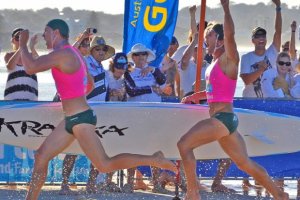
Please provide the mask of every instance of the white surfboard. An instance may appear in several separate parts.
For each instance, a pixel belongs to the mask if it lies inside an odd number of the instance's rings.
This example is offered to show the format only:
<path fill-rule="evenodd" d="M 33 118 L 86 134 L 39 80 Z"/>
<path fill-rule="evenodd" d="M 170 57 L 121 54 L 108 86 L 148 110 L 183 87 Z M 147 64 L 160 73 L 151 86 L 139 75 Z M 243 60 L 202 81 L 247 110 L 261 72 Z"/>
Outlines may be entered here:
<path fill-rule="evenodd" d="M 98 118 L 96 132 L 101 140 L 107 153 L 111 156 L 125 152 L 131 153 L 150 154 L 158 150 L 162 150 L 169 159 L 179 159 L 180 157 L 177 148 L 177 142 L 183 134 L 187 132 L 191 127 L 199 121 L 209 117 L 207 106 L 164 103 L 128 103 L 130 102 L 110 103 L 90 103 Z M 250 156 L 258 156 L 279 154 L 295 152 L 300 150 L 300 118 L 286 115 L 243 109 L 234 109 L 239 118 L 240 124 L 238 129 L 244 138 L 247 145 L 248 152 Z M 63 119 L 63 115 L 60 103 L 45 102 L 25 103 L 12 102 L 10 103 L 0 103 L 0 139 L 1 143 L 33 149 L 37 149 L 55 126 Z M 209 159 L 224 158 L 228 156 L 222 151 L 217 142 L 214 142 L 195 149 L 195 154 L 197 159 Z M 64 152 L 75 154 L 84 154 L 76 141 Z"/>

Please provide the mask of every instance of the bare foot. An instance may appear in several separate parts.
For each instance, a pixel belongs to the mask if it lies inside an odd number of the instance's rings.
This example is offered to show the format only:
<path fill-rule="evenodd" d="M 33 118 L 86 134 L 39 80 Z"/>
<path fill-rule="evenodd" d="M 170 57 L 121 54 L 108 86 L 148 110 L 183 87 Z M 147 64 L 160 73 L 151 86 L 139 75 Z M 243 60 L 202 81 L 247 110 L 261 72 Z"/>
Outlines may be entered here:
<path fill-rule="evenodd" d="M 147 186 L 146 182 L 145 184 L 142 180 L 137 182 L 134 184 L 134 190 L 144 190 L 145 191 L 146 190 L 150 190 L 151 188 Z"/>
<path fill-rule="evenodd" d="M 228 188 L 222 184 L 213 184 L 211 187 L 212 192 L 228 193 L 235 193 L 237 192 L 233 189 Z"/>
<path fill-rule="evenodd" d="M 78 195 L 78 193 L 77 192 L 72 190 L 67 186 L 66 187 L 62 187 L 60 191 L 59 190 L 59 195 Z"/>
<path fill-rule="evenodd" d="M 199 182 L 198 183 L 198 187 L 199 191 L 204 191 L 208 192 L 209 190 L 209 189 L 206 185 L 202 184 Z"/>
<path fill-rule="evenodd" d="M 254 185 L 252 184 L 248 181 L 244 181 L 243 180 L 242 187 L 244 190 L 248 190 L 252 188 L 253 189 L 258 190 L 256 189 L 260 189 L 263 187 L 259 185 Z"/>
<path fill-rule="evenodd" d="M 188 194 L 187 192 L 184 198 L 184 200 L 201 200 L 201 196 L 200 196 L 199 192 L 189 192 Z"/>
<path fill-rule="evenodd" d="M 157 158 L 157 163 L 158 161 L 159 166 L 155 166 L 157 167 L 169 170 L 175 172 L 173 173 L 177 173 L 178 171 L 176 165 L 171 161 L 165 158 L 163 153 L 160 151 L 157 152 L 152 155 Z"/>

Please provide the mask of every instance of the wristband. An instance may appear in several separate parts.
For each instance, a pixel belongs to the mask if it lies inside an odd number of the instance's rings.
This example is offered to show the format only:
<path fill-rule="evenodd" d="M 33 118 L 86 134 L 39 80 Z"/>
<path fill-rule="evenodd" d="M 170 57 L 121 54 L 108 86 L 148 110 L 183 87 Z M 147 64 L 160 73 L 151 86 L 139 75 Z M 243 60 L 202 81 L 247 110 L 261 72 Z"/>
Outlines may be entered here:
<path fill-rule="evenodd" d="M 297 31 L 294 31 L 296 30 L 292 31 L 294 33 Z"/>
<path fill-rule="evenodd" d="M 281 11 L 281 7 L 279 5 L 277 8 L 276 6 L 276 11 L 279 12 Z"/>

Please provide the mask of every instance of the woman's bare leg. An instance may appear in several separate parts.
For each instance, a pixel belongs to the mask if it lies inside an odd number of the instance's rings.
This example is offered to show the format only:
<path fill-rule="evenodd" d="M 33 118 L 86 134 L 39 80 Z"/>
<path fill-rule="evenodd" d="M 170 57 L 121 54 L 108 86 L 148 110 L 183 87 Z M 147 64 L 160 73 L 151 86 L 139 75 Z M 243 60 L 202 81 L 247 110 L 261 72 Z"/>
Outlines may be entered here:
<path fill-rule="evenodd" d="M 65 195 L 70 193 L 69 182 L 69 178 L 75 163 L 75 161 L 77 157 L 77 155 L 66 155 L 63 161 L 62 178 L 61 190 L 60 190 L 59 194 Z"/>
<path fill-rule="evenodd" d="M 163 153 L 159 151 L 150 156 L 135 154 L 131 154 L 127 153 L 119 154 L 113 157 L 109 158 L 104 149 L 99 138 L 95 133 L 95 126 L 87 124 L 80 124 L 73 127 L 74 135 L 78 141 L 82 149 L 87 156 L 92 162 L 95 167 L 100 171 L 98 172 L 106 173 L 114 171 L 121 169 L 126 169 L 138 166 L 147 165 L 154 166 L 170 170 L 176 172 L 177 169 L 174 163 L 164 157 Z"/>
<path fill-rule="evenodd" d="M 65 131 L 65 123 L 63 120 L 57 127 L 46 139 L 37 151 L 35 155 L 35 160 L 33 172 L 32 174 L 28 192 L 26 196 L 26 200 L 37 200 L 42 187 L 45 181 L 47 174 L 48 166 L 48 162 L 54 157 L 64 150 L 67 147 L 74 141 L 74 137 Z"/>
<path fill-rule="evenodd" d="M 219 162 L 218 168 L 217 169 L 217 173 L 213 180 L 213 182 L 211 186 L 211 190 L 214 192 L 231 193 L 235 193 L 237 192 L 233 189 L 228 188 L 222 184 L 222 181 L 226 173 L 231 165 L 232 162 L 231 159 L 221 159 Z"/>
<path fill-rule="evenodd" d="M 89 193 L 95 193 L 97 192 L 96 181 L 97 177 L 99 174 L 98 170 L 92 165 L 94 164 L 90 164 L 90 169 L 88 181 L 86 187 L 86 191 Z"/>
<path fill-rule="evenodd" d="M 215 119 L 208 119 L 203 121 L 199 122 L 186 133 L 180 140 L 177 145 L 181 156 L 187 181 L 187 191 L 185 199 L 188 200 L 199 200 L 200 196 L 198 186 L 198 180 L 196 172 L 196 162 L 193 150 L 198 147 L 205 144 L 215 141 L 229 134 L 222 123 Z"/>
<path fill-rule="evenodd" d="M 219 142 L 224 151 L 225 151 L 236 164 L 240 169 L 244 171 L 250 175 L 270 192 L 273 196 L 275 200 L 287 200 L 288 198 L 288 194 L 281 191 L 271 179 L 265 169 L 250 159 L 248 156 L 245 143 L 243 139 L 239 133 L 237 132 L 236 132 L 232 134 L 219 140 Z"/>

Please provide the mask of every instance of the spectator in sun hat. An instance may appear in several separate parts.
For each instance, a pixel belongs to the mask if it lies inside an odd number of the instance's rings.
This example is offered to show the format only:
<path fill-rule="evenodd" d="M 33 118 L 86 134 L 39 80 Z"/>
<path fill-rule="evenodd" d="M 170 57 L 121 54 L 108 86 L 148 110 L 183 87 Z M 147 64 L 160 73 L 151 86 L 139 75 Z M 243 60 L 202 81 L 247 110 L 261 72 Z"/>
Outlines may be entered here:
<path fill-rule="evenodd" d="M 143 60 L 147 62 L 146 63 L 148 63 L 156 59 L 155 53 L 144 45 L 140 43 L 136 43 L 138 44 L 133 45 L 130 52 L 127 55 L 128 59 L 134 62 L 135 59 L 134 58 L 138 56 L 146 56 L 140 58 L 146 58 L 146 61 L 145 59 Z"/>
<path fill-rule="evenodd" d="M 132 47 L 130 52 L 127 55 L 128 59 L 132 60 L 134 64 L 133 69 L 129 72 L 125 72 L 125 76 L 126 90 L 129 96 L 127 101 L 150 102 L 161 102 L 162 87 L 165 83 L 166 79 L 165 75 L 162 73 L 158 67 L 150 66 L 147 64 L 155 59 L 155 55 L 154 52 L 141 43 L 137 43 Z"/>
<path fill-rule="evenodd" d="M 104 67 L 102 63 L 102 61 L 106 60 L 112 57 L 115 53 L 115 49 L 111 46 L 107 45 L 103 37 L 99 36 L 93 36 L 93 37 L 90 43 L 90 55 L 86 57 L 85 58 L 89 72 L 93 77 L 95 82 L 95 88 L 87 97 L 88 100 L 97 101 L 105 101 L 107 88 L 108 86 L 108 82 L 106 78 Z"/>
<path fill-rule="evenodd" d="M 266 70 L 271 69 L 271 68 L 276 69 L 276 59 L 281 47 L 282 22 L 281 9 L 281 4 L 280 0 L 272 0 L 276 7 L 275 27 L 275 31 L 271 45 L 266 49 L 267 39 L 267 31 L 261 27 L 257 27 L 252 30 L 251 38 L 254 45 L 254 50 L 246 54 L 241 57 L 240 68 L 240 76 L 244 82 L 243 97 L 256 97 L 260 98 L 264 97 L 262 90 L 261 83 L 261 78 Z"/>
<path fill-rule="evenodd" d="M 106 53 L 104 54 L 98 53 L 102 56 L 103 55 L 102 61 L 111 58 L 115 53 L 115 48 L 109 45 L 107 45 L 103 37 L 101 36 L 94 36 L 90 44 L 90 54 L 96 47 L 99 48 L 95 50 L 103 50 L 101 51 Z"/>

